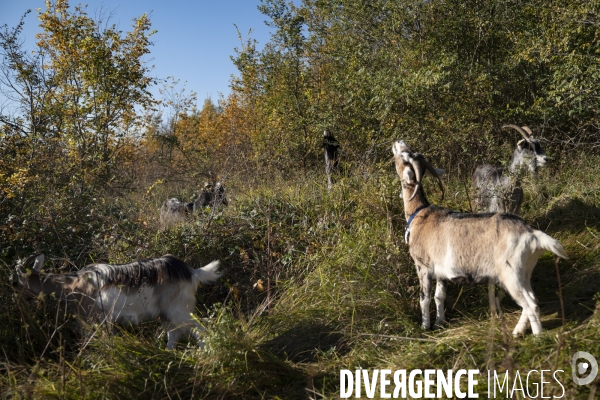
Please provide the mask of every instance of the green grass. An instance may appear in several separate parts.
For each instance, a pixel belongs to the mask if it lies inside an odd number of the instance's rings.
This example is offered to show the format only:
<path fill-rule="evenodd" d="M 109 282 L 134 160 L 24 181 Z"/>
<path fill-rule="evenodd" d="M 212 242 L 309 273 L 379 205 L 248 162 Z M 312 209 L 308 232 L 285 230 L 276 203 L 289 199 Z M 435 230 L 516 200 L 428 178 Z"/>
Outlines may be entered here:
<path fill-rule="evenodd" d="M 565 369 L 566 398 L 589 398 L 590 387 L 578 387 L 571 383 L 570 355 L 581 349 L 600 356 L 599 286 L 600 276 L 600 173 L 597 159 L 584 164 L 558 166 L 542 173 L 536 182 L 525 182 L 524 219 L 561 241 L 570 259 L 559 263 L 566 321 L 563 328 L 554 261 L 548 254 L 540 258 L 531 282 L 540 302 L 544 331 L 539 337 L 512 338 L 510 334 L 521 312 L 510 298 L 503 299 L 503 319 L 490 318 L 486 287 L 461 287 L 450 284 L 446 301 L 448 326 L 435 332 L 419 329 L 418 281 L 403 238 L 404 218 L 398 183 L 391 168 L 375 171 L 367 181 L 360 177 L 345 177 L 328 192 L 320 175 L 288 180 L 274 178 L 261 186 L 247 187 L 243 179 L 229 181 L 230 206 L 213 213 L 209 209 L 179 225 L 162 230 L 158 223 L 158 206 L 173 188 L 161 188 L 117 199 L 121 219 L 95 237 L 88 259 L 118 262 L 172 252 L 196 268 L 216 258 L 223 260 L 224 276 L 219 284 L 199 289 L 197 314 L 207 329 L 205 349 L 181 341 L 176 351 L 165 351 L 161 323 L 154 322 L 138 327 L 121 327 L 109 335 L 103 327 L 87 327 L 82 334 L 53 298 L 16 303 L 7 279 L 11 265 L 0 266 L 0 299 L 6 306 L 0 317 L 0 393 L 3 398 L 314 398 L 339 396 L 339 369 L 376 368 L 406 369 L 421 368 L 468 368 L 508 370 Z M 446 198 L 444 205 L 467 211 L 470 207 L 464 183 L 452 178 L 451 170 L 444 179 Z M 433 181 L 425 185 L 431 202 L 438 204 L 440 196 Z"/>

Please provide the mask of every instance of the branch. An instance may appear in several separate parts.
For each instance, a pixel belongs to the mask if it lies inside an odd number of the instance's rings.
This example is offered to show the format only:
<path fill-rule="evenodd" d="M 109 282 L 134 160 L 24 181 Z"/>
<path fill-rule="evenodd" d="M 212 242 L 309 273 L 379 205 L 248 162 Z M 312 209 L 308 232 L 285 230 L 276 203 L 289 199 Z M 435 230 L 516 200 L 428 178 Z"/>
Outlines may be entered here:
<path fill-rule="evenodd" d="M 24 129 L 23 128 L 23 127 L 12 122 L 8 120 L 3 116 L 0 115 L 0 122 L 4 123 L 20 131 L 26 135 L 29 136 L 30 132 Z"/>

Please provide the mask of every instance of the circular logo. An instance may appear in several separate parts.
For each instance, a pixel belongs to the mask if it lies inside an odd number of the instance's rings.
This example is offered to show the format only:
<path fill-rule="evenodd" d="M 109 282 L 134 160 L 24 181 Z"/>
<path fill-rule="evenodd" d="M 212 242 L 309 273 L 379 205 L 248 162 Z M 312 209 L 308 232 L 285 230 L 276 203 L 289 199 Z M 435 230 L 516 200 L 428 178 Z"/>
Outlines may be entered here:
<path fill-rule="evenodd" d="M 574 382 L 579 385 L 586 385 L 592 382 L 596 377 L 598 373 L 598 364 L 596 360 L 590 353 L 583 351 L 579 351 L 574 354 L 572 358 L 572 377 Z M 578 376 L 585 373 L 591 366 L 591 370 L 588 376 L 584 378 Z M 578 361 L 583 358 L 586 361 Z"/>

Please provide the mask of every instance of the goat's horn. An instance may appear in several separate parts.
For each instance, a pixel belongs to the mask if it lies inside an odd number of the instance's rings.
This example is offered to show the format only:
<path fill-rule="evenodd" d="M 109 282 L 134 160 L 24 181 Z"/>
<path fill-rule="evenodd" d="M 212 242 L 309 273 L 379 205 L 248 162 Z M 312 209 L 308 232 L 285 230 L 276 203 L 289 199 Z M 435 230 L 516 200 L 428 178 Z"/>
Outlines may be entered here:
<path fill-rule="evenodd" d="M 38 255 L 39 254 L 35 254 L 29 256 L 20 263 L 20 266 L 26 267 L 30 267 L 33 266 L 35 260 Z"/>
<path fill-rule="evenodd" d="M 418 191 L 421 185 L 422 173 L 422 167 L 420 163 L 420 161 L 424 161 L 423 157 L 419 154 L 416 155 L 418 156 L 414 158 L 412 157 L 411 156 L 409 160 L 415 172 L 415 175 L 416 183 L 414 191 L 412 195 L 409 199 L 408 201 L 410 201 L 414 198 Z"/>
<path fill-rule="evenodd" d="M 533 136 L 532 132 L 530 128 L 526 126 L 522 126 L 521 128 L 527 132 L 530 138 L 531 137 Z"/>
<path fill-rule="evenodd" d="M 505 128 L 512 128 L 516 130 L 517 130 L 528 142 L 530 138 L 526 131 L 522 128 L 516 125 L 510 124 L 509 125 L 505 125 L 501 127 L 504 129 Z"/>
<path fill-rule="evenodd" d="M 444 191 L 440 176 L 438 174 L 434 167 L 426 160 L 424 159 L 421 161 L 423 161 L 426 167 L 433 176 L 437 179 L 439 187 L 442 193 L 442 198 L 442 202 L 444 198 Z"/>

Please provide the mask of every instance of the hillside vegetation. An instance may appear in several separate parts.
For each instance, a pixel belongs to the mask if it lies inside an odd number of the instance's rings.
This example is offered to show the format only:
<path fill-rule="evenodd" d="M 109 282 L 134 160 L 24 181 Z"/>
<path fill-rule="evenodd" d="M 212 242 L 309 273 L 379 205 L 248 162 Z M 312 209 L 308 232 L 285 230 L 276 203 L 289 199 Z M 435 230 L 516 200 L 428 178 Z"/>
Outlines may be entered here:
<path fill-rule="evenodd" d="M 135 19 L 130 32 L 122 32 L 61 0 L 38 13 L 43 32 L 33 52 L 21 46 L 21 25 L 0 30 L 1 68 L 0 87 L 14 106 L 0 110 L 0 302 L 0 396 L 4 398 L 333 398 L 339 396 L 340 369 L 474 369 L 513 373 L 533 369 L 564 370 L 565 399 L 592 399 L 598 383 L 579 387 L 571 381 L 571 355 L 580 350 L 600 355 L 600 167 L 598 117 L 600 36 L 598 1 L 404 1 L 305 0 L 298 7 L 278 0 L 262 0 L 260 8 L 274 28 L 272 39 L 261 51 L 251 39 L 243 39 L 233 59 L 240 72 L 232 81 L 232 95 L 196 109 L 196 98 L 175 84 L 163 87 L 164 98 L 154 99 L 147 88 L 156 83 L 145 64 L 153 33 L 147 16 Z M 561 286 L 550 253 L 540 257 L 531 282 L 539 301 L 544 331 L 540 336 L 511 337 L 521 309 L 506 296 L 501 317 L 490 316 L 486 287 L 450 285 L 446 301 L 448 325 L 437 331 L 420 329 L 419 284 L 404 238 L 405 220 L 399 182 L 391 162 L 391 141 L 401 138 L 438 168 L 446 168 L 444 201 L 434 182 L 424 182 L 430 202 L 466 212 L 472 209 L 471 173 L 483 161 L 505 166 L 519 137 L 500 129 L 506 122 L 530 126 L 551 159 L 537 179 L 524 180 L 523 219 L 562 242 L 569 259 L 558 264 Z M 47 255 L 46 270 L 64 273 L 94 262 L 120 263 L 171 253 L 196 268 L 214 259 L 221 259 L 224 275 L 217 284 L 199 289 L 197 316 L 206 329 L 206 348 L 182 341 L 174 352 L 165 350 L 165 332 L 160 322 L 118 327 L 111 334 L 104 325 L 79 327 L 57 299 L 48 296 L 17 303 L 9 278 L 17 261 L 38 251 Z M 188 201 L 210 178 L 223 181 L 229 206 L 199 210 L 182 222 L 165 228 L 159 222 L 159 207 L 168 197 Z M 331 190 L 327 190 L 321 141 L 324 128 L 330 128 L 344 149 L 341 172 Z"/>

